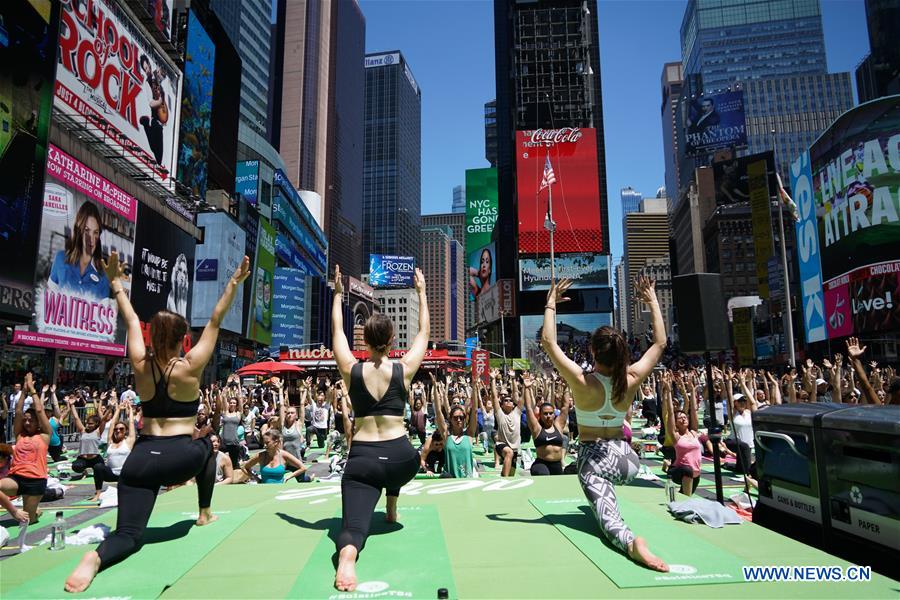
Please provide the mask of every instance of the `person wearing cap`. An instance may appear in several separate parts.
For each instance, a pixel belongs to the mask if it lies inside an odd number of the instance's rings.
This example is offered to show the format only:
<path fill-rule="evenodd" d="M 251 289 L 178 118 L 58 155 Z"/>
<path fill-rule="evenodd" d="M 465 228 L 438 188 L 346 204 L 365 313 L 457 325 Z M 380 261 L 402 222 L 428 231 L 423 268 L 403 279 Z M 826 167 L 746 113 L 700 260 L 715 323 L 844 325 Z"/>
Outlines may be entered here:
<path fill-rule="evenodd" d="M 727 393 L 732 425 L 731 435 L 726 441 L 726 446 L 734 452 L 737 456 L 736 472 L 745 475 L 750 485 L 756 487 L 755 474 L 755 463 L 753 459 L 753 452 L 755 447 L 752 420 L 752 413 L 756 411 L 758 407 L 754 395 L 749 392 L 746 379 L 748 375 L 744 372 L 733 373 L 728 368 L 725 374 L 726 378 L 725 387 Z M 734 394 L 732 388 L 732 382 L 739 382 L 744 393 Z"/>

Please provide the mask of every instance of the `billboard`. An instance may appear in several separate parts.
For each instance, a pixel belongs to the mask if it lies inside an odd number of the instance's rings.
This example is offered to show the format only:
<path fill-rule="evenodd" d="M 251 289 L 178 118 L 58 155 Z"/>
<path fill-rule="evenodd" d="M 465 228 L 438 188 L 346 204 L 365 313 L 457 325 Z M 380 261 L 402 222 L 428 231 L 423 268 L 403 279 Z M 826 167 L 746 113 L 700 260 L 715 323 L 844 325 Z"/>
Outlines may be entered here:
<path fill-rule="evenodd" d="M 473 385 L 479 381 L 486 389 L 490 384 L 490 353 L 486 350 L 473 350 L 471 363 L 472 373 L 472 379 Z"/>
<path fill-rule="evenodd" d="M 549 233 L 544 227 L 548 206 L 549 193 L 553 194 L 553 218 L 556 223 L 556 232 L 554 236 L 555 253 L 603 252 L 601 199 L 598 171 L 596 130 L 588 128 L 563 128 L 550 130 L 516 131 L 519 254 L 550 253 Z M 555 183 L 546 187 L 541 187 L 548 158 L 555 175 Z"/>
<path fill-rule="evenodd" d="M 13 343 L 120 356 L 125 353 L 126 330 L 101 262 L 115 249 L 126 266 L 134 263 L 133 251 L 138 204 L 136 200 L 114 184 L 51 144 L 48 150 L 47 170 L 35 281 L 34 319 L 30 325 L 17 329 Z M 123 282 L 125 289 L 130 290 L 130 282 Z"/>
<path fill-rule="evenodd" d="M 82 2 L 64 2 L 61 16 L 55 109 L 85 123 L 110 147 L 119 150 L 144 171 L 151 172 L 158 181 L 168 183 L 176 168 L 176 126 L 180 107 L 181 75 L 143 34 L 141 30 L 113 0 L 93 0 L 88 11 Z"/>
<path fill-rule="evenodd" d="M 587 357 L 589 353 L 589 341 L 592 334 L 597 328 L 612 324 L 611 313 L 583 313 L 581 314 L 556 314 L 557 336 L 558 343 L 568 356 L 581 355 Z M 535 370 L 548 371 L 552 369 L 552 364 L 541 348 L 541 337 L 544 315 L 528 315 L 520 317 L 520 341 L 523 358 L 529 360 Z"/>
<path fill-rule="evenodd" d="M 502 316 L 515 316 L 515 290 L 514 281 L 510 279 L 501 279 L 485 293 L 479 296 L 476 302 L 476 318 L 478 322 L 490 323 L 496 321 Z"/>
<path fill-rule="evenodd" d="M 570 289 L 585 289 L 609 286 L 609 256 L 590 253 L 570 254 L 555 257 L 554 263 L 555 275 L 558 280 L 569 278 L 573 280 Z M 528 258 L 519 260 L 519 279 L 521 291 L 545 291 L 550 289 L 550 257 L 542 258 Z"/>
<path fill-rule="evenodd" d="M 774 248 L 770 196 L 767 178 L 767 164 L 765 160 L 759 160 L 748 164 L 748 182 L 750 198 L 751 217 L 757 284 L 760 297 L 764 299 L 769 299 L 768 270 L 768 260 L 774 256 Z"/>
<path fill-rule="evenodd" d="M 156 29 L 167 39 L 171 39 L 171 22 L 173 11 L 174 0 L 144 0 L 147 11 L 151 18 Z"/>
<path fill-rule="evenodd" d="M 161 310 L 169 310 L 190 320 L 191 286 L 194 280 L 194 257 L 196 242 L 193 237 L 145 205 L 140 205 L 135 240 L 134 264 L 132 271 L 132 304 L 141 321 L 148 322 L 155 313 Z"/>
<path fill-rule="evenodd" d="M 260 165 L 259 160 L 238 161 L 236 169 L 235 192 L 241 195 L 250 205 L 257 205 L 259 198 L 259 185 L 260 179 L 259 175 Z"/>
<path fill-rule="evenodd" d="M 774 155 L 772 151 L 766 151 L 756 154 L 714 162 L 712 166 L 714 175 L 716 204 L 720 206 L 742 202 L 748 202 L 750 198 L 749 181 L 747 170 L 749 164 L 762 160 L 766 160 L 767 168 L 768 186 L 770 190 L 776 190 L 777 186 Z"/>
<path fill-rule="evenodd" d="M 374 288 L 410 288 L 414 287 L 415 258 L 391 255 L 370 254 L 369 284 Z"/>
<path fill-rule="evenodd" d="M 746 125 L 743 90 L 736 90 L 703 95 L 691 100 L 687 107 L 688 114 L 686 119 L 685 142 L 685 151 L 688 156 L 696 156 L 710 153 L 719 149 L 731 147 L 742 147 L 747 145 Z"/>
<path fill-rule="evenodd" d="M 259 219 L 258 240 L 256 247 L 256 256 L 248 318 L 249 323 L 247 337 L 267 346 L 272 343 L 272 319 L 275 260 L 275 230 L 266 219 Z"/>
<path fill-rule="evenodd" d="M 465 249 L 467 260 L 467 269 L 470 279 L 470 298 L 474 299 L 484 289 L 496 282 L 496 273 L 493 267 L 496 254 L 494 250 L 488 250 L 488 256 L 484 252 L 491 243 L 492 234 L 498 217 L 498 181 L 496 168 L 466 170 L 466 212 Z M 484 263 L 489 260 L 489 264 Z"/>
<path fill-rule="evenodd" d="M 823 341 L 828 337 L 825 319 L 824 302 L 816 211 L 816 207 L 813 194 L 813 184 L 809 153 L 804 151 L 790 166 L 792 196 L 798 207 L 798 219 L 795 225 L 796 250 L 799 270 L 803 320 L 807 343 Z"/>
<path fill-rule="evenodd" d="M 204 243 L 196 246 L 195 256 L 197 277 L 195 277 L 192 294 L 191 327 L 204 327 L 209 321 L 215 306 L 225 289 L 227 283 L 245 256 L 246 235 L 243 229 L 225 213 L 200 213 L 197 217 L 197 226 L 204 228 Z M 222 328 L 241 334 L 243 307 L 243 291 L 238 290 L 231 306 L 222 322 Z M 210 261 L 215 261 L 215 278 L 209 277 L 208 273 L 213 270 Z M 200 272 L 205 274 L 201 279 Z"/>
<path fill-rule="evenodd" d="M 0 254 L 3 258 L 3 268 L 0 272 L 0 312 L 29 319 L 34 309 L 34 276 L 40 231 L 43 193 L 56 61 L 56 40 L 58 36 L 59 2 L 48 3 L 35 0 L 6 0 L 0 4 L 0 18 L 5 36 L 0 44 L 0 165 Z"/>
<path fill-rule="evenodd" d="M 276 267 L 273 274 L 274 278 L 271 343 L 272 349 L 277 349 L 283 346 L 300 346 L 304 344 L 305 307 L 306 291 L 306 273 L 296 269 Z"/>
<path fill-rule="evenodd" d="M 803 280 L 804 316 L 819 324 L 816 266 L 821 270 L 823 316 L 828 339 L 857 334 L 900 329 L 900 315 L 897 310 L 898 278 L 900 271 L 900 192 L 900 97 L 892 96 L 865 103 L 843 114 L 810 147 L 808 160 L 812 207 L 803 205 L 808 188 L 798 187 L 801 220 L 798 226 L 798 251 L 806 250 L 811 264 L 804 265 L 804 255 L 800 254 L 801 270 L 805 267 L 809 276 Z M 807 157 L 803 155 L 798 159 L 799 181 L 804 183 L 803 161 Z M 813 249 L 818 251 L 819 265 L 815 265 Z M 821 326 L 813 331 L 821 340 Z M 814 247 L 812 238 L 814 230 L 816 235 Z"/>
<path fill-rule="evenodd" d="M 215 59 L 215 46 L 192 10 L 189 10 L 185 60 L 184 85 L 181 104 L 180 145 L 179 150 L 177 179 L 189 189 L 193 195 L 205 200 L 207 185 L 207 170 Z"/>
<path fill-rule="evenodd" d="M 755 346 L 754 342 L 753 321 L 753 307 L 740 307 L 732 309 L 732 324 L 733 336 L 739 365 L 750 365 L 753 363 Z"/>

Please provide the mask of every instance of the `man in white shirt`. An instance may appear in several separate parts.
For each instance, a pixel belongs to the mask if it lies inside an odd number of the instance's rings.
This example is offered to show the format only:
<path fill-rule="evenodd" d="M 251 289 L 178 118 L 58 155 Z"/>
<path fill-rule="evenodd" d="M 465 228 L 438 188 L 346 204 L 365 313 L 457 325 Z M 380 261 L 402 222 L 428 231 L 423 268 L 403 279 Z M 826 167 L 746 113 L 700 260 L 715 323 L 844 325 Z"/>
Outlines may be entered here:
<path fill-rule="evenodd" d="M 5 430 L 5 440 L 13 440 L 13 425 L 15 417 L 15 413 L 18 402 L 22 399 L 23 394 L 21 388 L 21 384 L 18 383 L 14 384 L 13 392 L 8 395 L 7 401 L 3 403 L 6 407 Z M 23 411 L 29 407 L 23 404 Z"/>
<path fill-rule="evenodd" d="M 133 389 L 133 385 L 129 384 L 126 390 L 121 393 L 120 398 L 120 402 L 126 402 L 130 405 L 133 404 L 134 400 L 137 396 Z"/>

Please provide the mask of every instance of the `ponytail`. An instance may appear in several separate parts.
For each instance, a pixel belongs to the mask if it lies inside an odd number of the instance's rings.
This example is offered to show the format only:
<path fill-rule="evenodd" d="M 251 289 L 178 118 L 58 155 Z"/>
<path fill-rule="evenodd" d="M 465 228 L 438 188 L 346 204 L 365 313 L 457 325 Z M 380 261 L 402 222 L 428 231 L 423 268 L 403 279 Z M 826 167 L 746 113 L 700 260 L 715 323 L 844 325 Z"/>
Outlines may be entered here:
<path fill-rule="evenodd" d="M 612 371 L 611 376 L 613 399 L 623 398 L 627 390 L 627 369 L 630 363 L 630 354 L 623 335 L 617 330 L 611 327 L 605 326 L 597 329 L 592 335 L 590 340 L 594 361 L 611 367 Z"/>

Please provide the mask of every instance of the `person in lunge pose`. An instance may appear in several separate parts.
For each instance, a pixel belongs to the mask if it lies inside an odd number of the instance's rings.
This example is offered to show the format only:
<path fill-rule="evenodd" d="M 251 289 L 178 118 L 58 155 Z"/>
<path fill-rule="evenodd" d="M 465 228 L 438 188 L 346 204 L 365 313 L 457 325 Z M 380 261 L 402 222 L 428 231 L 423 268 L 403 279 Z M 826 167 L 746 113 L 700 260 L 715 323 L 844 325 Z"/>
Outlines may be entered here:
<path fill-rule="evenodd" d="M 111 252 L 105 269 L 128 331 L 128 354 L 134 371 L 135 387 L 142 401 L 143 423 L 141 434 L 122 468 L 118 488 L 118 509 L 116 530 L 94 550 L 87 552 L 65 583 L 66 592 L 81 592 L 87 588 L 99 570 L 127 557 L 138 550 L 160 487 L 180 484 L 196 476 L 199 500 L 199 516 L 196 525 L 207 525 L 216 519 L 210 508 L 217 461 L 208 435 L 211 429 L 195 430 L 200 394 L 199 379 L 214 350 L 222 321 L 240 287 L 249 274 L 249 259 L 245 257 L 228 282 L 199 340 L 184 357 L 180 356 L 184 338 L 190 329 L 182 316 L 166 311 L 157 312 L 150 320 L 151 349 L 145 347 L 140 321 L 123 289 L 124 270 L 116 252 Z"/>
<path fill-rule="evenodd" d="M 477 436 L 477 409 L 478 386 L 472 389 L 470 395 L 470 402 L 468 408 L 464 405 L 455 403 L 449 407 L 445 386 L 435 381 L 432 374 L 432 381 L 439 391 L 436 397 L 440 405 L 435 407 L 436 429 L 444 443 L 444 463 L 442 476 L 453 478 L 466 478 L 475 476 L 475 464 L 472 438 Z M 445 410 L 448 417 L 444 418 Z"/>
<path fill-rule="evenodd" d="M 637 389 L 658 362 L 666 347 L 665 326 L 655 291 L 655 282 L 641 276 L 636 283 L 636 297 L 650 308 L 654 336 L 652 345 L 636 364 L 629 365 L 629 349 L 620 331 L 610 327 L 600 327 L 590 336 L 594 366 L 593 373 L 587 375 L 580 366 L 568 357 L 557 343 L 556 326 L 556 305 L 569 299 L 564 295 L 572 283 L 569 279 L 553 283 L 547 297 L 541 339 L 543 348 L 560 374 L 568 384 L 573 396 L 579 429 L 578 475 L 583 490 L 594 511 L 603 534 L 615 547 L 624 552 L 633 560 L 655 570 L 668 571 L 667 564 L 650 552 L 644 540 L 635 536 L 624 522 L 618 509 L 614 485 L 630 482 L 637 474 L 640 467 L 639 458 L 623 438 L 623 421 Z"/>
<path fill-rule="evenodd" d="M 563 475 L 563 459 L 565 455 L 563 431 L 568 420 L 568 400 L 563 401 L 559 416 L 555 415 L 555 406 L 546 400 L 540 404 L 540 417 L 535 416 L 534 397 L 534 389 L 535 379 L 529 374 L 525 374 L 523 379 L 524 393 L 528 424 L 532 434 L 537 457 L 530 467 L 531 476 L 554 475 Z"/>
<path fill-rule="evenodd" d="M 343 286 L 339 267 L 336 266 L 332 315 L 333 351 L 338 368 L 349 394 L 354 416 L 354 432 L 348 459 L 341 482 L 343 526 L 336 543 L 339 559 L 334 586 L 340 591 L 354 591 L 357 583 L 355 567 L 358 554 L 364 547 L 374 510 L 384 488 L 387 492 L 387 522 L 397 521 L 397 504 L 400 488 L 414 477 L 419 468 L 420 456 L 409 441 L 404 421 L 405 408 L 410 402 L 409 387 L 425 355 L 430 334 L 430 325 L 424 276 L 418 268 L 415 273 L 415 286 L 419 300 L 419 330 L 408 352 L 397 362 L 388 359 L 394 338 L 392 321 L 383 314 L 375 314 L 367 320 L 364 329 L 364 339 L 370 355 L 370 362 L 359 364 L 351 351 L 343 329 Z"/>
<path fill-rule="evenodd" d="M 136 441 L 136 434 L 132 404 L 125 401 L 117 404 L 112 419 L 112 426 L 109 436 L 106 462 L 101 461 L 93 466 L 93 474 L 95 485 L 95 494 L 91 499 L 95 501 L 99 500 L 103 487 L 103 482 L 118 482 L 122 468 Z M 120 413 L 124 410 L 128 419 L 124 422 L 119 420 Z"/>

